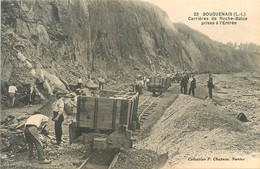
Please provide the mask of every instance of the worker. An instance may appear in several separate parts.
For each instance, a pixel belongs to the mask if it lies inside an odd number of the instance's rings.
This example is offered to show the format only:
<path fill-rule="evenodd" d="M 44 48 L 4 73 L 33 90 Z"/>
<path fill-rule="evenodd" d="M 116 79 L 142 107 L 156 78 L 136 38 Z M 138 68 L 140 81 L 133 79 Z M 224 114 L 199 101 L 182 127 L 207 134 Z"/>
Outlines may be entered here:
<path fill-rule="evenodd" d="M 146 80 L 146 87 L 148 90 L 149 84 L 150 86 L 150 81 L 149 77 L 146 77 L 145 82 Z"/>
<path fill-rule="evenodd" d="M 187 87 L 188 81 L 188 77 L 186 73 L 184 73 L 182 78 L 181 82 L 180 86 L 181 84 L 181 93 L 187 94 Z"/>
<path fill-rule="evenodd" d="M 56 141 L 56 145 L 60 145 L 61 144 L 62 132 L 62 124 L 64 120 L 64 103 L 63 99 L 62 94 L 58 92 L 56 95 L 57 100 L 53 103 L 53 117 L 52 119 L 55 123 L 55 129 L 54 127 L 55 131 Z"/>
<path fill-rule="evenodd" d="M 77 88 L 81 88 L 82 86 L 83 81 L 81 77 L 78 78 Z"/>
<path fill-rule="evenodd" d="M 10 85 L 8 89 L 9 101 L 9 106 L 12 107 L 14 106 L 15 100 L 15 96 L 17 89 L 15 85 Z"/>
<path fill-rule="evenodd" d="M 212 98 L 212 90 L 214 87 L 213 81 L 212 74 L 209 74 L 209 80 L 206 82 L 208 83 L 207 86 L 208 87 L 209 97 Z"/>
<path fill-rule="evenodd" d="M 93 79 L 95 78 L 88 78 L 87 81 L 87 83 L 89 83 L 93 84 L 94 83 Z"/>
<path fill-rule="evenodd" d="M 31 84 L 29 88 L 28 95 L 29 93 L 29 105 L 32 106 L 30 105 L 34 104 L 36 95 L 35 87 L 37 87 L 33 84 Z"/>
<path fill-rule="evenodd" d="M 145 88 L 147 86 L 146 81 L 146 76 L 143 76 L 143 82 Z"/>
<path fill-rule="evenodd" d="M 76 94 L 78 95 L 82 95 L 82 88 L 80 87 L 81 88 L 77 88 L 75 91 Z"/>
<path fill-rule="evenodd" d="M 192 79 L 190 83 L 189 94 L 190 95 L 192 91 L 193 98 L 194 96 L 195 98 L 195 94 L 196 82 L 195 75 L 193 75 L 195 74 L 191 75 Z"/>
<path fill-rule="evenodd" d="M 139 95 L 142 94 L 143 80 L 141 75 L 138 75 L 137 79 L 136 80 L 135 91 L 139 93 Z"/>
<path fill-rule="evenodd" d="M 99 76 L 98 80 L 99 86 L 99 90 L 103 90 L 104 88 L 105 79 L 101 76 Z"/>
<path fill-rule="evenodd" d="M 30 116 L 27 120 L 25 124 L 25 128 L 24 132 L 27 144 L 28 144 L 29 156 L 28 155 L 29 160 L 32 160 L 33 158 L 33 145 L 35 146 L 37 151 L 38 161 L 41 164 L 47 164 L 51 163 L 51 161 L 44 158 L 44 155 L 42 143 L 41 143 L 39 135 L 40 133 L 46 135 L 48 135 L 47 122 L 48 124 L 48 117 L 44 115 L 40 114 L 37 114 Z"/>

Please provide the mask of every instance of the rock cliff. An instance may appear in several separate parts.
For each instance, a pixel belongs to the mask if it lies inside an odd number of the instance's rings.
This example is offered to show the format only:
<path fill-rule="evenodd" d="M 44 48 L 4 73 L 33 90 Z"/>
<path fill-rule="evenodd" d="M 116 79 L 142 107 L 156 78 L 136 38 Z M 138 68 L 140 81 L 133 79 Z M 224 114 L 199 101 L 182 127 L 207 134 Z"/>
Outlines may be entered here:
<path fill-rule="evenodd" d="M 36 79 L 47 80 L 53 86 L 65 89 L 64 84 L 76 82 L 78 76 L 82 77 L 103 75 L 107 77 L 129 77 L 129 79 L 138 73 L 147 74 L 154 74 L 159 72 L 170 73 L 179 69 L 196 70 L 202 72 L 224 72 L 246 70 L 250 70 L 256 68 L 259 63 L 259 53 L 247 53 L 233 49 L 221 43 L 211 40 L 206 36 L 196 31 L 181 23 L 173 24 L 169 19 L 166 13 L 156 6 L 146 2 L 126 0 L 125 1 L 113 0 L 46 0 L 42 1 L 36 0 L 5 0 L 1 2 L 1 45 L 2 55 L 1 59 L 2 81 L 17 82 L 21 84 L 30 83 Z"/>

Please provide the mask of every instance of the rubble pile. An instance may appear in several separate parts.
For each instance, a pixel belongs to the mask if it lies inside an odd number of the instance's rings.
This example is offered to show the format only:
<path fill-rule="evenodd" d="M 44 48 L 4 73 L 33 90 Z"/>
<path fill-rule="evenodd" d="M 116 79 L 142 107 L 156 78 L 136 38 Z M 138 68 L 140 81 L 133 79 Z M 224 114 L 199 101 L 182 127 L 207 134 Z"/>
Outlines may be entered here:
<path fill-rule="evenodd" d="M 9 129 L 0 129 L 1 131 L 1 143 L 0 141 L 1 147 L 1 153 L 5 153 L 9 155 L 13 155 L 13 154 L 22 152 L 26 150 L 26 145 L 23 132 L 22 130 L 17 130 L 13 131 Z"/>
<path fill-rule="evenodd" d="M 233 112 L 228 111 L 224 106 L 219 106 L 215 101 L 210 99 L 202 100 L 185 95 L 179 95 L 176 101 L 167 109 L 165 113 L 153 128 L 150 136 L 142 141 L 138 142 L 135 147 L 138 148 L 144 148 L 154 150 L 159 153 L 169 153 L 169 159 L 166 164 L 167 168 L 173 166 L 182 161 L 188 160 L 185 158 L 202 156 L 209 157 L 217 153 L 222 154 L 219 156 L 225 156 L 225 152 L 234 153 L 238 151 L 242 153 L 252 153 L 259 150 L 259 143 L 257 143 L 259 133 L 252 132 L 251 128 L 237 119 Z"/>
<path fill-rule="evenodd" d="M 26 160 L 28 152 L 27 151 L 27 146 L 24 134 L 24 124 L 31 114 L 25 113 L 16 117 L 12 115 L 7 116 L 4 120 L 1 121 L 0 132 L 0 144 L 1 150 L 0 148 L 1 167 L 10 166 L 14 163 L 15 159 L 23 159 L 22 161 Z M 40 139 L 42 143 L 45 152 L 46 158 L 60 161 L 59 158 L 60 155 L 64 156 L 68 159 L 67 162 L 69 164 L 62 164 L 68 166 L 68 165 L 79 166 L 88 154 L 86 152 L 88 147 L 84 145 L 79 145 L 75 144 L 69 145 L 69 135 L 66 133 L 63 134 L 62 143 L 61 142 L 62 148 L 54 144 L 56 142 L 53 133 L 51 132 L 48 137 L 40 134 Z M 68 125 L 72 121 L 74 117 L 68 116 L 64 122 L 64 125 Z M 71 154 L 72 154 L 79 159 L 76 160 L 71 159 Z M 26 164 L 22 163 L 21 165 L 24 165 L 25 168 L 30 166 Z M 57 166 L 61 165 L 61 162 L 53 165 Z M 19 165 L 16 165 L 17 168 L 22 167 Z"/>
<path fill-rule="evenodd" d="M 25 151 L 27 148 L 23 131 L 23 127 L 27 118 L 30 116 L 28 115 L 22 115 L 17 117 L 10 115 L 2 121 L 1 120 L 0 132 L 1 130 L 0 139 L 0 143 L 1 151 L 0 149 L 1 158 L 1 162 L 8 162 L 7 158 L 12 158 L 21 153 Z"/>

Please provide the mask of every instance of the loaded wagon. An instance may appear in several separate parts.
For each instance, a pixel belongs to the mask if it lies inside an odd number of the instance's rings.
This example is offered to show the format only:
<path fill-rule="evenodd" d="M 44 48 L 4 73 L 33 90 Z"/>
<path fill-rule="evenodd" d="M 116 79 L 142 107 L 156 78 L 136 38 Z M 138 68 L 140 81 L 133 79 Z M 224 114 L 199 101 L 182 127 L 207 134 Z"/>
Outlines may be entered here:
<path fill-rule="evenodd" d="M 152 77 L 147 85 L 147 87 L 148 91 L 153 92 L 153 96 L 154 95 L 157 93 L 161 94 L 167 90 L 170 86 L 171 84 L 171 78 L 169 77 L 164 78 L 162 77 Z"/>
<path fill-rule="evenodd" d="M 138 93 L 134 92 L 127 92 L 121 93 L 114 91 L 100 91 L 98 96 L 91 97 L 83 96 L 79 96 L 77 102 L 77 108 L 76 121 L 71 123 L 69 126 L 70 142 L 71 144 L 79 137 L 85 136 L 84 140 L 88 139 L 90 142 L 94 140 L 94 147 L 100 147 L 99 144 L 103 148 L 108 147 L 131 148 L 132 146 L 131 134 L 136 128 L 140 126 L 137 115 L 139 97 Z M 102 137 L 96 138 L 92 136 L 96 134 L 102 135 Z M 92 139 L 91 141 L 90 136 Z"/>

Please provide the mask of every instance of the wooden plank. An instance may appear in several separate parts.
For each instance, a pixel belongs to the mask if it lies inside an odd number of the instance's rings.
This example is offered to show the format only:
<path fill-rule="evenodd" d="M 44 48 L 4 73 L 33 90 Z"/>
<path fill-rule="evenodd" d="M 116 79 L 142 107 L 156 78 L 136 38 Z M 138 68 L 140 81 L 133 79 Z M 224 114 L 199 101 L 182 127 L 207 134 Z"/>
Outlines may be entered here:
<path fill-rule="evenodd" d="M 120 129 L 122 125 L 120 123 L 120 114 L 121 104 L 122 100 L 117 100 L 117 102 L 116 107 L 117 105 L 116 110 L 117 108 L 116 116 L 115 127 L 116 129 Z"/>
<path fill-rule="evenodd" d="M 127 116 L 127 126 L 129 127 L 131 124 L 130 117 L 131 119 L 131 106 L 130 105 L 131 101 L 129 100 L 127 100 L 127 102 L 126 111 L 125 109 Z"/>
<path fill-rule="evenodd" d="M 115 98 L 113 105 L 113 112 L 112 125 L 112 130 L 115 130 L 116 122 L 117 106 L 117 101 Z"/>
<path fill-rule="evenodd" d="M 120 124 L 123 124 L 128 125 L 128 119 L 127 121 L 128 117 L 128 101 L 126 100 L 122 100 L 121 104 L 120 113 Z"/>
<path fill-rule="evenodd" d="M 128 112 L 129 113 L 129 118 L 128 119 L 129 122 L 128 123 L 129 124 L 129 127 L 131 127 L 132 126 L 132 121 L 133 121 L 133 101 L 131 100 L 131 101 L 129 101 L 129 111 Z M 130 129 L 130 128 L 129 129 Z"/>
<path fill-rule="evenodd" d="M 97 124 L 97 129 L 112 129 L 113 110 L 113 107 L 114 99 L 100 98 L 99 99 L 98 113 Z"/>
<path fill-rule="evenodd" d="M 111 130 L 111 122 L 107 123 L 109 122 L 102 122 L 101 124 L 100 122 L 97 128 L 97 130 Z M 80 121 L 79 123 L 80 127 L 87 127 L 93 129 L 93 126 L 90 126 L 88 122 L 86 121 Z"/>
<path fill-rule="evenodd" d="M 119 92 L 106 90 L 101 90 L 100 92 L 100 96 L 101 98 L 105 97 L 109 98 L 107 97 L 112 97 L 113 96 L 117 93 Z"/>
<path fill-rule="evenodd" d="M 77 101 L 77 108 L 76 121 L 79 121 L 80 119 L 81 106 L 82 100 L 81 102 L 81 98 L 82 97 L 78 96 Z"/>
<path fill-rule="evenodd" d="M 98 109 L 98 98 L 95 98 L 95 102 L 94 115 L 94 122 L 93 127 L 96 131 L 97 129 L 97 123 Z"/>
<path fill-rule="evenodd" d="M 125 109 L 127 116 L 127 125 L 129 126 L 131 121 L 130 120 L 131 116 L 130 112 L 131 113 L 130 109 L 131 109 L 130 105 L 131 101 L 129 100 L 126 101 L 127 104 L 125 108 L 126 110 Z"/>
<path fill-rule="evenodd" d="M 85 99 L 81 101 L 84 102 L 81 106 L 82 106 L 80 112 L 80 120 L 77 121 L 81 122 L 78 124 L 82 127 L 85 126 L 83 127 L 88 127 L 92 129 L 94 128 L 94 114 L 95 104 L 95 100 L 96 99 L 92 98 L 85 97 Z M 82 122 L 82 121 L 86 121 L 87 122 Z"/>
<path fill-rule="evenodd" d="M 137 114 L 138 110 L 139 96 L 137 96 L 134 101 L 134 111 L 133 115 L 134 117 L 134 121 L 136 121 L 137 123 L 138 119 Z"/>

